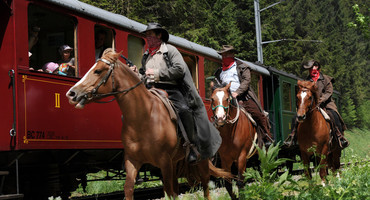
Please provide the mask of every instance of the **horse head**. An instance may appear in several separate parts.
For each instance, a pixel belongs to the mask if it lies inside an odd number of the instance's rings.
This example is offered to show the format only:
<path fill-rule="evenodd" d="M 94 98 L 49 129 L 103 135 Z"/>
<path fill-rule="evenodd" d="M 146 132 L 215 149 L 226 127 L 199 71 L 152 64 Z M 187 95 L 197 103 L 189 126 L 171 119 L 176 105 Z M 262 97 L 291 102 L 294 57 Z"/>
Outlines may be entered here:
<path fill-rule="evenodd" d="M 211 103 L 213 114 L 213 116 L 215 120 L 215 123 L 219 126 L 223 126 L 226 122 L 229 110 L 229 107 L 231 103 L 232 97 L 230 94 L 229 89 L 231 85 L 231 83 L 230 83 L 224 87 L 220 88 L 216 88 L 213 92 L 211 96 L 212 104 Z"/>
<path fill-rule="evenodd" d="M 315 108 L 318 100 L 317 97 L 317 87 L 315 83 L 316 82 L 298 80 L 297 85 L 298 83 L 299 90 L 297 94 L 297 108 L 298 106 L 297 114 L 297 118 L 299 122 L 301 122 L 306 119 L 307 114 Z"/>
<path fill-rule="evenodd" d="M 103 94 L 112 94 L 111 92 L 115 90 L 115 86 L 114 79 L 112 74 L 118 63 L 118 59 L 121 53 L 122 52 L 116 53 L 113 49 L 109 48 L 104 51 L 102 58 L 98 60 L 82 78 L 72 87 L 69 90 L 66 94 L 66 96 L 69 100 L 69 103 L 80 109 L 84 108 L 84 105 L 93 101 L 111 95 L 100 95 Z M 112 82 L 112 84 L 105 84 L 108 82 Z M 124 63 L 119 62 L 120 64 Z"/>

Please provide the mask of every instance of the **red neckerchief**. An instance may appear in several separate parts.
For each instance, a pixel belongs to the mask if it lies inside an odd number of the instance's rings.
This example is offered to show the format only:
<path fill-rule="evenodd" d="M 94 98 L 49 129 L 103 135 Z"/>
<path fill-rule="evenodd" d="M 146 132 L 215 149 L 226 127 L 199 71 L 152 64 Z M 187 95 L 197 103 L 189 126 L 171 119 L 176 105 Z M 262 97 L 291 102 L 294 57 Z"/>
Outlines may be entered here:
<path fill-rule="evenodd" d="M 146 37 L 148 42 L 149 52 L 150 55 L 154 55 L 160 47 L 160 46 L 162 42 L 162 40 L 154 36 L 148 36 Z"/>
<path fill-rule="evenodd" d="M 320 70 L 316 69 L 312 69 L 312 67 L 309 71 L 310 73 L 311 79 L 315 82 L 319 79 L 320 75 Z"/>
<path fill-rule="evenodd" d="M 229 69 L 231 67 L 235 60 L 234 61 L 234 57 L 223 57 L 222 60 L 222 70 L 225 71 Z"/>

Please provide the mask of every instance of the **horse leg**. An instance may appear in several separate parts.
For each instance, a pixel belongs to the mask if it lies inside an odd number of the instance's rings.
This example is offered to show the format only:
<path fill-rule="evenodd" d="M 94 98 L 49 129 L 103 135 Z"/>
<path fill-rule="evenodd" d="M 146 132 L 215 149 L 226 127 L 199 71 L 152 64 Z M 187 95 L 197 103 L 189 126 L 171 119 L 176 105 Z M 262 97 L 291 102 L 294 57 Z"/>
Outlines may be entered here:
<path fill-rule="evenodd" d="M 246 168 L 247 158 L 247 153 L 244 151 L 243 150 L 239 156 L 238 161 L 237 165 L 238 163 L 238 177 L 237 184 L 239 191 L 244 185 L 244 178 L 243 174 Z M 253 148 L 253 145 L 251 145 L 251 148 Z"/>
<path fill-rule="evenodd" d="M 306 176 L 310 179 L 312 178 L 310 167 L 310 160 L 309 155 L 305 152 L 302 151 L 301 153 L 301 157 L 303 162 L 304 168 L 304 172 Z"/>
<path fill-rule="evenodd" d="M 163 180 L 164 190 L 170 199 L 174 199 L 176 198 L 176 194 L 174 192 L 173 184 L 174 180 L 172 179 L 176 178 L 174 176 L 173 164 L 171 159 L 169 155 L 165 156 L 163 156 L 159 162 L 160 162 L 160 168 L 163 176 Z"/>
<path fill-rule="evenodd" d="M 327 176 L 328 162 L 327 163 L 328 159 L 328 146 L 326 145 L 324 145 L 322 150 L 321 153 L 320 155 L 319 153 L 320 159 L 321 157 L 320 164 L 320 178 L 322 179 L 322 183 L 324 187 L 325 185 L 325 177 Z"/>
<path fill-rule="evenodd" d="M 199 170 L 200 177 L 205 199 L 209 199 L 210 200 L 209 187 L 208 185 L 210 178 L 209 162 L 208 159 L 206 159 L 201 161 L 200 162 L 198 166 L 197 164 L 197 167 Z"/>
<path fill-rule="evenodd" d="M 233 164 L 232 160 L 227 159 L 223 157 L 221 157 L 221 163 L 222 169 L 224 169 L 230 172 L 231 170 L 232 162 Z M 225 181 L 225 188 L 226 188 L 228 193 L 229 193 L 231 199 L 237 199 L 235 194 L 233 193 L 232 188 L 232 183 L 228 181 Z"/>
<path fill-rule="evenodd" d="M 140 164 L 136 164 L 132 161 L 130 159 L 125 159 L 126 180 L 125 183 L 124 188 L 125 198 L 128 200 L 133 200 L 133 196 L 134 190 L 135 179 L 137 175 L 138 170 L 141 166 L 138 165 Z M 126 158 L 126 156 L 124 157 Z"/>
<path fill-rule="evenodd" d="M 179 194 L 179 185 L 177 177 L 177 171 L 176 167 L 177 163 L 174 162 L 173 167 L 172 165 L 173 171 L 173 189 L 176 196 Z"/>

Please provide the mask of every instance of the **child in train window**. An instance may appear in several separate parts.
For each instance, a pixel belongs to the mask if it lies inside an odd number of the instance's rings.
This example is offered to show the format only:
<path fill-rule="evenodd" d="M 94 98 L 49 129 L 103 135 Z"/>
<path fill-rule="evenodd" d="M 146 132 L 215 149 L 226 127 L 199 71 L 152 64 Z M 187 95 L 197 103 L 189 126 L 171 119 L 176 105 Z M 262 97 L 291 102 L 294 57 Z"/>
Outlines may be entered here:
<path fill-rule="evenodd" d="M 61 58 L 57 63 L 59 64 L 59 67 L 52 73 L 60 74 L 58 75 L 74 76 L 75 74 L 75 59 L 71 56 L 73 48 L 67 45 L 63 45 L 59 48 L 58 52 L 59 51 Z"/>

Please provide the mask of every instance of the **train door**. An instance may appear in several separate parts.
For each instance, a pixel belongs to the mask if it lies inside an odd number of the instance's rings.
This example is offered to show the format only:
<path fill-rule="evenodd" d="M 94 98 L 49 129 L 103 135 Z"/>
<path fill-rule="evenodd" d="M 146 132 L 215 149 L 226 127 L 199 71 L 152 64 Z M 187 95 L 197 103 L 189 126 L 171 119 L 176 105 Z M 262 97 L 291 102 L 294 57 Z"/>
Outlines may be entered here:
<path fill-rule="evenodd" d="M 281 128 L 281 141 L 285 140 L 291 132 L 292 128 L 292 122 L 294 115 L 295 117 L 296 109 L 296 93 L 297 83 L 296 79 L 293 79 L 289 77 L 281 76 L 280 77 L 281 102 L 280 106 Z"/>

